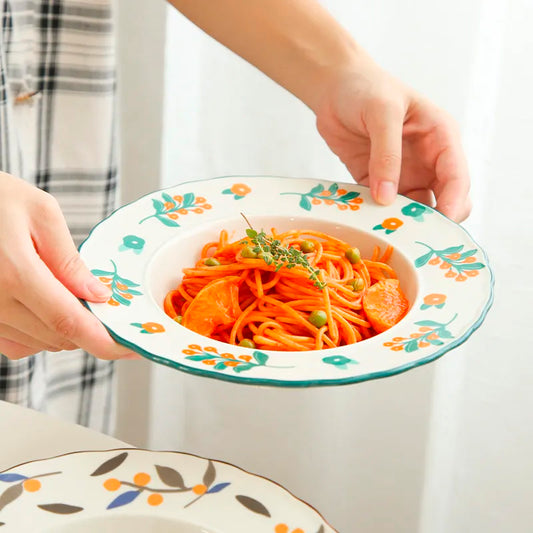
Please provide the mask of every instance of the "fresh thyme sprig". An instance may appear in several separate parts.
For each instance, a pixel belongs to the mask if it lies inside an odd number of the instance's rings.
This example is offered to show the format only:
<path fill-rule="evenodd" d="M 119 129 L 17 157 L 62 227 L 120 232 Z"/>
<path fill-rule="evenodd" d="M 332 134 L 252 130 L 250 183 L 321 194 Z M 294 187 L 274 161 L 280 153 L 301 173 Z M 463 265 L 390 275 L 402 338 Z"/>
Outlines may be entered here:
<path fill-rule="evenodd" d="M 314 285 L 321 290 L 326 287 L 326 283 L 319 280 L 320 269 L 314 269 L 304 254 L 298 248 L 282 246 L 281 241 L 277 239 L 267 236 L 264 231 L 257 232 L 250 224 L 246 217 L 243 215 L 250 228 L 246 229 L 246 233 L 252 244 L 251 251 L 264 261 L 268 265 L 275 265 L 275 272 L 279 271 L 282 267 L 289 269 L 300 266 L 306 269 L 309 273 L 309 279 L 314 280 Z"/>

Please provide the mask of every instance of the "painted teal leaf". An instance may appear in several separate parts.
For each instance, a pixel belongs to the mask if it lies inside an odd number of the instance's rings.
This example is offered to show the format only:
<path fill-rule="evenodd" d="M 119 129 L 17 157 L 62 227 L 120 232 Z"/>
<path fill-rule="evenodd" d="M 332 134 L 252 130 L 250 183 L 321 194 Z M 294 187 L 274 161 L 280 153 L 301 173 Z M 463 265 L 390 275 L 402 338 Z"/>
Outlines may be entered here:
<path fill-rule="evenodd" d="M 222 370 L 222 371 L 227 369 L 228 368 L 225 364 L 224 362 L 218 362 L 214 367 L 215 370 Z"/>
<path fill-rule="evenodd" d="M 447 330 L 445 329 L 439 329 L 436 333 L 438 334 L 440 338 L 447 339 L 451 339 L 455 337 Z"/>
<path fill-rule="evenodd" d="M 464 245 L 459 245 L 461 246 L 456 246 L 447 248 L 441 251 L 441 253 L 446 254 L 451 254 L 460 252 L 464 247 Z"/>
<path fill-rule="evenodd" d="M 132 289 L 128 288 L 128 290 L 127 292 L 132 295 L 138 296 L 144 294 L 139 291 Z"/>
<path fill-rule="evenodd" d="M 21 481 L 27 479 L 29 479 L 25 476 L 20 474 L 9 473 L 5 473 L 7 474 L 0 474 L 0 481 L 1 481 L 9 483 L 17 481 Z"/>
<path fill-rule="evenodd" d="M 428 339 L 428 343 L 429 342 L 433 345 L 443 345 L 444 343 L 444 342 L 438 339 Z"/>
<path fill-rule="evenodd" d="M 237 366 L 232 368 L 237 373 L 241 373 L 241 372 L 249 370 L 255 366 L 257 366 L 253 364 L 248 363 L 244 364 L 240 364 Z"/>
<path fill-rule="evenodd" d="M 228 188 L 224 190 L 223 189 L 222 194 L 233 194 L 231 190 Z"/>
<path fill-rule="evenodd" d="M 458 268 L 463 271 L 464 270 L 478 270 L 483 268 L 486 266 L 483 264 L 478 262 L 476 263 L 470 263 L 455 265 Z"/>
<path fill-rule="evenodd" d="M 307 211 L 310 211 L 312 207 L 312 205 L 308 197 L 302 194 L 299 204 L 300 207 Z"/>
<path fill-rule="evenodd" d="M 417 339 L 413 339 L 405 344 L 404 346 L 404 350 L 408 353 L 418 350 L 418 341 Z"/>
<path fill-rule="evenodd" d="M 339 187 L 337 183 L 334 183 L 330 185 L 328 189 L 332 196 L 333 195 L 337 192 L 337 191 Z"/>
<path fill-rule="evenodd" d="M 438 327 L 442 326 L 442 324 L 438 322 L 430 320 L 421 320 L 423 321 L 419 321 L 415 322 L 416 325 L 434 327 Z"/>
<path fill-rule="evenodd" d="M 312 195 L 316 195 L 319 194 L 324 191 L 324 186 L 321 184 L 319 184 L 311 189 L 308 194 Z"/>
<path fill-rule="evenodd" d="M 142 328 L 142 324 L 140 323 L 130 323 L 130 325 L 140 328 Z"/>
<path fill-rule="evenodd" d="M 259 501 L 251 497 L 243 495 L 236 495 L 235 497 L 238 502 L 246 508 L 254 513 L 262 515 L 267 517 L 271 517 L 271 515 L 267 508 Z"/>
<path fill-rule="evenodd" d="M 164 203 L 157 199 L 152 199 L 153 208 L 155 209 L 156 213 L 162 213 L 166 210 L 165 209 Z"/>
<path fill-rule="evenodd" d="M 183 208 L 186 208 L 191 206 L 194 205 L 195 200 L 195 196 L 194 193 L 185 193 L 183 197 Z"/>
<path fill-rule="evenodd" d="M 445 305 L 445 303 L 440 303 L 442 304 L 437 304 L 435 307 L 439 309 L 442 309 Z"/>
<path fill-rule="evenodd" d="M 121 494 L 110 503 L 107 507 L 107 509 L 111 509 L 123 506 L 128 504 L 132 502 L 139 496 L 140 492 L 139 490 L 131 490 Z"/>
<path fill-rule="evenodd" d="M 126 306 L 130 306 L 131 305 L 131 301 L 127 299 L 122 296 L 117 292 L 114 292 L 113 295 L 113 299 L 114 299 L 119 303 Z"/>
<path fill-rule="evenodd" d="M 120 466 L 124 462 L 128 455 L 128 452 L 123 452 L 105 461 L 90 475 L 93 476 L 98 476 L 106 474 L 112 471 Z"/>
<path fill-rule="evenodd" d="M 219 483 L 210 488 L 207 492 L 208 494 L 217 493 L 221 491 L 225 488 L 231 484 L 229 482 L 225 482 L 223 483 Z"/>
<path fill-rule="evenodd" d="M 139 284 L 134 282 L 131 280 L 121 277 L 117 275 L 116 277 L 115 275 L 115 280 L 120 283 L 128 286 L 128 288 L 132 287 L 136 287 L 140 286 Z"/>
<path fill-rule="evenodd" d="M 339 200 L 345 203 L 349 202 L 351 200 L 360 196 L 361 195 L 357 192 L 353 191 L 346 193 L 339 198 Z"/>
<path fill-rule="evenodd" d="M 376 230 L 380 230 L 384 229 L 382 225 L 380 224 L 379 224 L 375 226 L 371 229 Z"/>
<path fill-rule="evenodd" d="M 474 249 L 461 253 L 460 258 L 459 256 L 458 261 L 463 261 L 463 260 L 476 254 L 478 250 L 477 249 Z"/>
<path fill-rule="evenodd" d="M 259 351 L 255 351 L 253 354 L 253 357 L 258 364 L 260 365 L 264 365 L 268 362 L 269 356 L 263 352 Z"/>
<path fill-rule="evenodd" d="M 179 227 L 180 225 L 174 220 L 170 219 L 165 216 L 157 216 L 157 219 L 165 225 L 169 227 Z"/>
<path fill-rule="evenodd" d="M 167 193 L 162 193 L 162 196 L 165 201 L 172 204 L 173 207 L 177 206 L 176 205 L 176 201 Z"/>
<path fill-rule="evenodd" d="M 386 229 L 385 232 L 387 234 L 393 233 L 395 230 L 391 229 Z"/>
<path fill-rule="evenodd" d="M 415 260 L 415 268 L 419 268 L 427 264 L 427 263 L 432 257 L 434 253 L 432 249 L 431 251 L 420 257 Z"/>
<path fill-rule="evenodd" d="M 421 311 L 422 310 L 425 310 L 431 307 L 431 306 L 424 303 L 420 306 Z"/>
<path fill-rule="evenodd" d="M 115 273 L 97 269 L 92 269 L 91 272 L 93 275 L 98 276 L 113 276 L 113 274 Z"/>
<path fill-rule="evenodd" d="M 234 195 L 234 199 L 239 200 L 244 198 L 245 196 L 238 195 Z"/>
<path fill-rule="evenodd" d="M 216 358 L 216 356 L 212 355 L 203 354 L 199 355 L 195 355 L 187 356 L 186 359 L 194 361 L 198 361 L 211 360 Z"/>

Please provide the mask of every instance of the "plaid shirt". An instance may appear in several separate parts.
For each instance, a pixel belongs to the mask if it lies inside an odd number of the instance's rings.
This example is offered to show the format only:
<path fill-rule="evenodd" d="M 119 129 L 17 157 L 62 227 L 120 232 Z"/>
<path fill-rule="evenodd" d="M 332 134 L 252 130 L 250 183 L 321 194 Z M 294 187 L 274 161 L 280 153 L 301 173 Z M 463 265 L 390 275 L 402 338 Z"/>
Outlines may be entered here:
<path fill-rule="evenodd" d="M 84 239 L 93 226 L 114 209 L 117 184 L 114 125 L 115 97 L 115 63 L 113 25 L 110 0 L 0 0 L 2 15 L 0 33 L 0 170 L 22 178 L 55 196 L 61 206 L 76 244 Z M 112 401 L 113 363 L 98 360 L 80 350 L 61 353 L 43 353 L 17 361 L 11 361 L 0 354 L 0 399 L 9 401 L 44 411 L 107 433 L 112 429 Z"/>

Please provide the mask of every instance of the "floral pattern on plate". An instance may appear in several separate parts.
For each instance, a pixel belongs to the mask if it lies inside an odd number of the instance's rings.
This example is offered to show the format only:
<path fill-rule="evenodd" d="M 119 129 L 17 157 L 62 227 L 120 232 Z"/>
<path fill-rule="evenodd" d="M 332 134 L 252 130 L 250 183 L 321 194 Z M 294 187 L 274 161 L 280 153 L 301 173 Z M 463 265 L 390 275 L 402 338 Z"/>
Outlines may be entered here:
<path fill-rule="evenodd" d="M 95 227 L 80 249 L 83 261 L 115 291 L 110 305 L 86 302 L 87 307 L 101 320 L 116 340 L 152 360 L 185 372 L 238 383 L 292 387 L 339 385 L 390 376 L 435 360 L 467 339 L 482 323 L 493 300 L 493 275 L 485 252 L 466 230 L 431 208 L 399 195 L 391 206 L 382 206 L 374 202 L 367 187 L 351 183 L 340 183 L 322 180 L 256 176 L 229 176 L 183 183 L 162 191 L 156 191 L 118 210 Z M 364 257 L 371 257 L 375 243 L 383 250 L 390 244 L 394 249 L 391 260 L 410 301 L 410 310 L 404 318 L 390 330 L 358 343 L 319 351 L 297 352 L 258 351 L 209 339 L 185 328 L 164 313 L 163 302 L 166 293 L 178 285 L 183 268 L 192 266 L 206 243 L 216 240 L 221 229 L 227 229 L 231 240 L 244 236 L 247 226 L 242 213 L 254 224 L 269 230 L 310 229 L 329 232 L 359 247 Z M 130 236 L 126 244 L 135 248 L 144 243 L 140 254 L 117 251 L 117 242 L 124 242 L 124 235 Z M 432 321 L 446 326 L 425 325 L 420 321 Z M 443 316 L 456 318 L 448 325 Z"/>

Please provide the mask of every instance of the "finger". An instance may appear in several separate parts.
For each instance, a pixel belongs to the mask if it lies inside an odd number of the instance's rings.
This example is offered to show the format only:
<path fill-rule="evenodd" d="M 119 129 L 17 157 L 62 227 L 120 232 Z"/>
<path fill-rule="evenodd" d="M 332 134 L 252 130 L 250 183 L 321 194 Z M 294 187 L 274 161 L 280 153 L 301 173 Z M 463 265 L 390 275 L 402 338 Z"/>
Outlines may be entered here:
<path fill-rule="evenodd" d="M 379 203 L 387 205 L 393 202 L 398 190 L 401 168 L 403 119 L 405 115 L 399 110 L 390 105 L 384 105 L 373 110 L 369 115 L 366 123 L 371 142 L 369 166 L 369 180 L 371 192 L 374 199 Z"/>
<path fill-rule="evenodd" d="M 0 338 L 2 338 L 25 346 L 34 350 L 33 354 L 44 350 L 50 350 L 56 349 L 56 347 L 43 343 L 19 330 L 4 324 L 0 324 Z"/>
<path fill-rule="evenodd" d="M 90 301 L 99 302 L 106 301 L 111 295 L 111 291 L 106 287 L 95 277 L 91 273 L 83 262 L 75 246 L 64 218 L 57 203 L 51 197 L 42 206 L 38 219 L 33 222 L 32 235 L 37 252 L 41 258 L 58 280 L 76 296 Z"/>
<path fill-rule="evenodd" d="M 17 288 L 17 299 L 38 317 L 47 326 L 58 335 L 72 341 L 75 345 L 96 356 L 103 359 L 119 359 L 132 353 L 129 349 L 115 343 L 99 320 L 82 305 L 51 273 L 42 261 L 34 262 L 25 272 L 20 274 L 22 279 L 20 284 Z"/>
<path fill-rule="evenodd" d="M 8 359 L 15 360 L 21 359 L 37 353 L 33 348 L 24 345 L 4 338 L 0 338 L 0 354 L 5 355 Z"/>
<path fill-rule="evenodd" d="M 418 188 L 420 189 L 415 189 L 407 191 L 403 194 L 411 199 L 415 201 L 426 205 L 432 207 L 435 205 L 435 198 L 432 190 L 428 189 L 422 189 Z"/>
<path fill-rule="evenodd" d="M 22 304 L 16 300 L 12 300 L 9 304 L 3 304 L 0 310 L 0 322 L 5 325 L 9 326 L 18 330 L 42 345 L 47 345 L 49 350 L 55 349 L 62 350 L 71 350 L 79 347 L 67 339 L 62 337 L 54 332 L 47 326 L 33 313 Z"/>
<path fill-rule="evenodd" d="M 436 181 L 434 189 L 437 202 L 436 208 L 449 218 L 457 222 L 461 222 L 469 215 L 471 207 L 469 196 L 470 184 L 470 180 L 466 160 L 462 150 L 457 141 L 451 141 L 447 146 L 439 155 L 435 163 Z"/>

